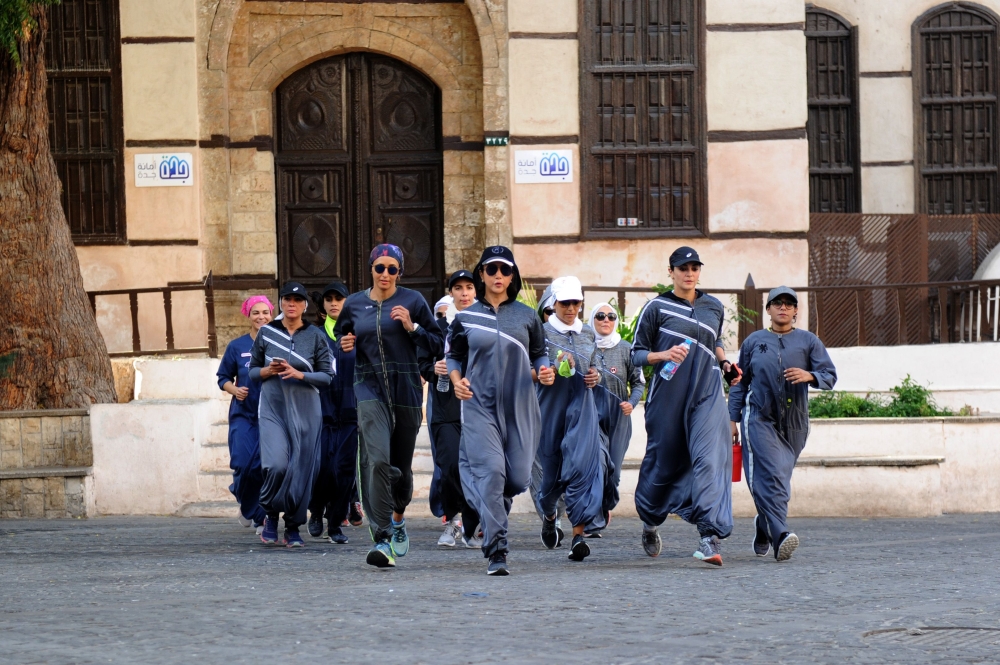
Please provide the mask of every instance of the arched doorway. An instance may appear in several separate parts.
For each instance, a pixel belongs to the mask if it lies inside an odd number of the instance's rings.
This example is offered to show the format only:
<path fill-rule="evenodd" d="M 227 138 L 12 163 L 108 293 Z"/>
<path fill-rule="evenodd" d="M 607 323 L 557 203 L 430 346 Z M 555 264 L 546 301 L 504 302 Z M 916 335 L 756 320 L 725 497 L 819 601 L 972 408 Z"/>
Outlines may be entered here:
<path fill-rule="evenodd" d="M 436 299 L 444 282 L 441 125 L 441 95 L 434 83 L 412 68 L 394 59 L 367 53 L 352 53 L 318 61 L 295 73 L 279 85 L 276 92 L 276 152 L 278 261 L 279 279 L 300 281 L 311 290 L 339 278 L 354 291 L 370 286 L 367 258 L 372 245 L 388 241 L 404 248 L 406 269 L 401 283 L 423 293 L 430 303 Z"/>

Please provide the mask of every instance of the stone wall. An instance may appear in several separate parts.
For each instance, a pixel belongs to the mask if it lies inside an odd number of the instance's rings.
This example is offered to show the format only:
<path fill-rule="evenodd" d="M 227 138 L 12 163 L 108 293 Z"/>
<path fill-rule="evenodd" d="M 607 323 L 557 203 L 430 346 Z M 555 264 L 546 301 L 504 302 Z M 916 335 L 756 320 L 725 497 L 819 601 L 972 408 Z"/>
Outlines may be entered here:
<path fill-rule="evenodd" d="M 85 480 L 93 463 L 93 456 L 89 417 L 86 410 L 49 410 L 0 412 L 0 518 L 53 518 L 82 517 L 86 515 Z"/>

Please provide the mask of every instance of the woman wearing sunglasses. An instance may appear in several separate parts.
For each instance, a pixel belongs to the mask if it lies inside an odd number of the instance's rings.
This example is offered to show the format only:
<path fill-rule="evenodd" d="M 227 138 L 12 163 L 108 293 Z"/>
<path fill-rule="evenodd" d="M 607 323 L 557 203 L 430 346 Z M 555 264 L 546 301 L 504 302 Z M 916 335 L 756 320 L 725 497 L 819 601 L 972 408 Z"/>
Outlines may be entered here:
<path fill-rule="evenodd" d="M 360 492 L 374 545 L 367 555 L 367 564 L 379 567 L 395 567 L 395 558 L 404 556 L 410 547 L 403 514 L 413 496 L 412 461 L 417 433 L 422 420 L 423 393 L 416 351 L 418 346 L 431 355 L 439 355 L 443 349 L 443 337 L 427 303 L 421 293 L 396 285 L 403 272 L 403 254 L 398 246 L 381 243 L 369 254 L 373 287 L 353 294 L 345 301 L 334 330 L 344 352 L 356 349 L 355 392 L 359 430 L 359 470 Z"/>
<path fill-rule="evenodd" d="M 757 510 L 753 551 L 761 558 L 773 549 L 777 561 L 789 560 L 800 541 L 787 525 L 787 507 L 790 495 L 790 480 L 798 457 L 805 445 L 809 430 L 808 387 L 831 390 L 837 379 L 836 370 L 824 345 L 813 333 L 794 328 L 797 311 L 797 294 L 792 289 L 782 286 L 769 291 L 766 307 L 772 326 L 748 335 L 741 346 L 739 359 L 744 373 L 740 382 L 729 393 L 729 411 L 733 441 L 738 444 L 740 436 L 736 423 L 741 422 L 746 479 Z"/>
<path fill-rule="evenodd" d="M 610 512 L 619 502 L 618 486 L 620 481 L 621 466 L 632 435 L 631 413 L 642 397 L 645 384 L 642 369 L 632 363 L 632 346 L 617 332 L 618 316 L 616 311 L 610 304 L 600 303 L 592 311 L 590 325 L 594 329 L 596 338 L 592 366 L 596 368 L 601 381 L 593 391 L 600 420 L 601 443 L 606 463 L 603 507 L 605 522 L 610 521 Z M 597 535 L 600 531 L 588 531 L 588 535 Z"/>
<path fill-rule="evenodd" d="M 697 526 L 701 542 L 693 557 L 713 565 L 722 566 L 720 539 L 728 537 L 732 531 L 731 482 L 732 451 L 720 371 L 731 372 L 721 339 L 726 310 L 719 300 L 697 289 L 703 263 L 694 249 L 683 246 L 672 253 L 669 260 L 673 289 L 648 302 L 639 317 L 632 360 L 638 366 L 653 365 L 654 371 L 647 396 L 645 412 L 647 447 L 640 469 L 635 495 L 636 509 L 644 524 L 642 539 L 644 551 L 653 558 L 661 552 L 661 540 L 656 528 L 672 513 Z"/>
<path fill-rule="evenodd" d="M 535 371 L 540 384 L 551 385 L 554 379 L 546 351 L 544 331 L 535 311 L 515 299 L 523 286 L 511 249 L 501 246 L 487 247 L 473 272 L 477 301 L 458 313 L 450 326 L 447 366 L 456 397 L 462 401 L 462 430 L 459 454 L 460 476 L 466 499 L 480 516 L 483 535 L 482 551 L 489 560 L 487 575 L 507 576 L 508 516 L 514 497 L 527 489 L 539 439 L 540 411 L 533 385 Z"/>
<path fill-rule="evenodd" d="M 564 494 L 568 519 L 574 528 L 569 560 L 582 561 L 591 553 L 585 539 L 584 530 L 598 531 L 606 525 L 602 510 L 604 494 L 604 461 L 602 457 L 597 410 L 592 389 L 599 381 L 598 371 L 590 366 L 595 348 L 595 335 L 593 329 L 578 319 L 583 298 L 581 282 L 575 277 L 560 277 L 553 281 L 554 313 L 544 325 L 551 363 L 559 367 L 555 382 L 550 386 L 541 386 L 538 390 L 543 420 L 538 455 L 542 470 L 542 480 L 537 499 L 542 515 L 541 540 L 550 550 L 560 545 L 556 523 L 558 499 Z"/>

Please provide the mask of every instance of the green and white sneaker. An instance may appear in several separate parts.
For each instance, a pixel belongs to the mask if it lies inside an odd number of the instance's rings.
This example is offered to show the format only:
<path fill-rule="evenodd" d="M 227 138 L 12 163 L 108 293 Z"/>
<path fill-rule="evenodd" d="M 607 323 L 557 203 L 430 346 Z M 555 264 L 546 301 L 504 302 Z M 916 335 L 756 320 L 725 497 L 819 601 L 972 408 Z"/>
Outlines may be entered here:
<path fill-rule="evenodd" d="M 384 540 L 377 543 L 369 552 L 366 559 L 366 564 L 380 568 L 384 568 L 395 567 L 396 564 L 392 549 L 388 541 Z"/>
<path fill-rule="evenodd" d="M 397 557 L 402 557 L 407 554 L 409 546 L 409 541 L 405 526 L 405 519 L 401 522 L 397 523 L 393 520 L 391 524 L 392 533 L 390 542 L 392 551 Z"/>

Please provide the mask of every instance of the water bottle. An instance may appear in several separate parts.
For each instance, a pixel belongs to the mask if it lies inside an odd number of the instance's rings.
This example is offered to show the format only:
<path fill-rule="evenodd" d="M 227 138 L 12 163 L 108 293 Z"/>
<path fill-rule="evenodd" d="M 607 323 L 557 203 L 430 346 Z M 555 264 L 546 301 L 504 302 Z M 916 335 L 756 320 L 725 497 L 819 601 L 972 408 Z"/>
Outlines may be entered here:
<path fill-rule="evenodd" d="M 451 384 L 450 379 L 446 376 L 438 376 L 436 386 L 437 391 L 442 393 L 446 393 L 450 390 Z"/>
<path fill-rule="evenodd" d="M 664 380 L 668 381 L 672 379 L 680 365 L 680 362 L 668 361 L 661 370 L 660 377 Z M 690 351 L 692 343 L 692 339 L 685 339 L 683 345 Z"/>

